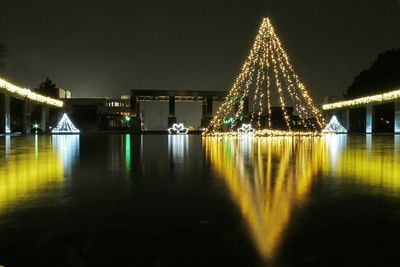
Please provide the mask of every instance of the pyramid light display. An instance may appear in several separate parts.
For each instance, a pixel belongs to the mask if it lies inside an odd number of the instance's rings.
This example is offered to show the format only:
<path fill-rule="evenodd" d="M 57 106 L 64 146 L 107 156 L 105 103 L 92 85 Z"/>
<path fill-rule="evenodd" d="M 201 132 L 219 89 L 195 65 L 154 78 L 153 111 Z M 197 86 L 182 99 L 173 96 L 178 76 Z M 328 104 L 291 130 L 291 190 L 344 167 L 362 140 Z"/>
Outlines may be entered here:
<path fill-rule="evenodd" d="M 55 127 L 52 131 L 52 133 L 57 134 L 69 134 L 80 133 L 80 132 L 73 124 L 69 118 L 66 113 L 64 113 L 56 128 Z"/>
<path fill-rule="evenodd" d="M 183 123 L 174 123 L 171 128 L 168 129 L 169 134 L 172 135 L 186 135 L 188 132 L 188 128 L 185 127 Z"/>
<path fill-rule="evenodd" d="M 308 91 L 297 75 L 269 18 L 264 18 L 256 36 L 253 46 L 225 100 L 219 108 L 203 135 L 235 135 L 239 123 L 248 123 L 255 128 L 255 135 L 259 136 L 282 135 L 312 135 L 320 133 L 325 124 L 325 120 L 320 110 L 314 103 Z M 233 118 L 229 124 L 226 123 L 229 118 Z M 275 120 L 278 115 L 279 121 Z"/>
<path fill-rule="evenodd" d="M 347 133 L 347 131 L 339 122 L 336 116 L 334 114 L 331 119 L 330 121 L 322 131 L 324 133 Z"/>

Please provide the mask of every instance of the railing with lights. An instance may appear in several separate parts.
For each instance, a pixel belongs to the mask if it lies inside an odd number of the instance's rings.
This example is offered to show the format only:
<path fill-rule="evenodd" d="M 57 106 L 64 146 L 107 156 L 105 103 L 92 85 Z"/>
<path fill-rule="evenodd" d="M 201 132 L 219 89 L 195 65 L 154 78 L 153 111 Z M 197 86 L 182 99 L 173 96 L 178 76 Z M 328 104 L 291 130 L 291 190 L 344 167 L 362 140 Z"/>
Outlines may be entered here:
<path fill-rule="evenodd" d="M 357 106 L 375 103 L 381 103 L 396 100 L 400 100 L 400 88 L 399 90 L 395 90 L 390 92 L 369 96 L 359 98 L 350 100 L 337 102 L 323 105 L 322 108 L 324 110 L 331 110 Z"/>
<path fill-rule="evenodd" d="M 0 90 L 3 89 L 10 93 L 16 94 L 20 96 L 36 102 L 38 102 L 57 107 L 63 107 L 63 102 L 55 99 L 38 94 L 33 92 L 29 89 L 19 87 L 10 83 L 5 80 L 0 78 Z"/>

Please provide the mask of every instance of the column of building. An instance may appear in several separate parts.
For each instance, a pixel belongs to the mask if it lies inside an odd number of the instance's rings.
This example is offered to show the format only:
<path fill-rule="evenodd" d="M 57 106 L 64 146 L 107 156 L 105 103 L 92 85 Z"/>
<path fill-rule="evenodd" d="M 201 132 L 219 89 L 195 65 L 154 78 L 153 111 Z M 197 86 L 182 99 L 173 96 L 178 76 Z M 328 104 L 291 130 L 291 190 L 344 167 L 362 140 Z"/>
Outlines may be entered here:
<path fill-rule="evenodd" d="M 394 103 L 395 107 L 394 108 L 394 131 L 396 134 L 400 134 L 400 101 Z"/>
<path fill-rule="evenodd" d="M 6 134 L 10 134 L 11 132 L 11 125 L 10 106 L 10 95 L 8 94 L 0 94 L 0 128 L 2 133 Z"/>
<path fill-rule="evenodd" d="M 31 124 L 31 119 L 32 107 L 31 102 L 27 99 L 25 99 L 22 106 L 22 133 L 25 134 L 30 134 L 32 125 Z"/>
<path fill-rule="evenodd" d="M 374 114 L 373 105 L 369 104 L 366 107 L 366 122 L 365 120 L 366 127 L 365 131 L 368 135 L 369 134 L 373 133 Z"/>
<path fill-rule="evenodd" d="M 176 124 L 177 120 L 175 112 L 175 96 L 169 96 L 169 114 L 167 124 L 168 122 L 168 127 L 171 127 L 175 122 Z"/>
<path fill-rule="evenodd" d="M 131 96 L 131 100 L 130 98 L 131 104 L 131 111 L 133 114 L 133 116 L 131 124 L 131 130 L 134 132 L 138 133 L 142 130 L 141 127 L 141 122 L 140 107 L 140 103 L 137 96 Z"/>

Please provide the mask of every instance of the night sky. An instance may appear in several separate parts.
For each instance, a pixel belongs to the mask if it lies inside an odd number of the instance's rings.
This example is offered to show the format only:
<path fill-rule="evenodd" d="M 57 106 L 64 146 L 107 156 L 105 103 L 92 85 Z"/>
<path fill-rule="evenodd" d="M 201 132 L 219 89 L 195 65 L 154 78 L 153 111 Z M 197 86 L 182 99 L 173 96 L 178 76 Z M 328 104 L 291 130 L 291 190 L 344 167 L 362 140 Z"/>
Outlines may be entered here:
<path fill-rule="evenodd" d="M 129 94 L 130 89 L 228 90 L 239 71 L 252 43 L 263 16 L 270 16 L 277 31 L 300 76 L 318 103 L 327 95 L 341 95 L 350 84 L 354 76 L 369 65 L 379 53 L 388 49 L 400 47 L 400 5 L 398 0 L 311 0 L 215 1 L 103 1 L 1 1 L 0 30 L 0 42 L 6 43 L 8 50 L 3 77 L 20 85 L 31 87 L 36 86 L 48 76 L 60 87 L 71 90 L 74 96 L 100 96 L 117 97 L 122 94 Z"/>

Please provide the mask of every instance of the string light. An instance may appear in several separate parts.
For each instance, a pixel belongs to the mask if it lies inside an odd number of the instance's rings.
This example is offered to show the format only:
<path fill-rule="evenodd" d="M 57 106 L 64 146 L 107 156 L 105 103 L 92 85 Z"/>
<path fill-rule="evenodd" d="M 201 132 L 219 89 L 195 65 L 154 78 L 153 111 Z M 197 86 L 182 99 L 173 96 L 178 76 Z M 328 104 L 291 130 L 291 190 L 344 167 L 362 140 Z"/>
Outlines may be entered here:
<path fill-rule="evenodd" d="M 36 102 L 42 103 L 53 106 L 59 107 L 63 107 L 63 102 L 55 99 L 38 94 L 33 92 L 29 89 L 21 88 L 8 82 L 5 80 L 0 78 L 0 89 L 4 89 L 9 92 L 12 93 L 16 94 L 20 96 Z"/>
<path fill-rule="evenodd" d="M 330 121 L 322 131 L 324 133 L 347 133 L 347 130 L 341 125 L 337 119 L 337 118 L 334 114 L 331 119 Z"/>
<path fill-rule="evenodd" d="M 242 125 L 237 131 L 238 135 L 254 135 L 255 131 L 252 127 L 251 124 L 242 124 Z"/>
<path fill-rule="evenodd" d="M 392 91 L 386 93 L 363 97 L 351 100 L 337 102 L 323 105 L 322 108 L 324 110 L 341 109 L 339 108 L 351 107 L 359 105 L 363 105 L 373 103 L 380 103 L 393 100 L 397 100 L 400 99 L 400 89 Z"/>
<path fill-rule="evenodd" d="M 179 123 L 179 124 L 174 123 L 171 128 L 168 129 L 168 133 L 171 135 L 185 135 L 187 134 L 189 129 L 185 127 L 183 123 Z"/>
<path fill-rule="evenodd" d="M 254 130 L 254 134 L 252 134 L 256 137 L 282 137 L 286 136 L 288 137 L 309 136 L 316 136 L 314 137 L 322 136 L 322 132 L 306 131 L 291 131 L 279 130 L 264 129 L 260 130 Z M 224 132 L 220 131 L 216 131 L 214 132 L 210 132 L 202 135 L 206 138 L 209 137 L 238 137 L 242 134 L 235 131 L 228 131 Z"/>
<path fill-rule="evenodd" d="M 52 131 L 52 133 L 57 134 L 75 134 L 80 132 L 73 124 L 69 118 L 66 113 L 64 113 L 56 128 L 55 127 Z"/>
<path fill-rule="evenodd" d="M 249 54 L 244 63 L 228 94 L 224 103 L 220 106 L 203 135 L 236 135 L 236 126 L 242 119 L 247 119 L 245 115 L 250 114 L 250 126 L 256 125 L 255 135 L 263 136 L 284 135 L 312 135 L 319 134 L 325 124 L 325 120 L 320 110 L 314 103 L 303 83 L 300 80 L 289 60 L 289 58 L 280 41 L 269 18 L 264 18 Z M 277 130 L 278 126 L 273 124 L 272 117 L 272 98 L 275 94 L 277 96 L 282 115 L 286 125 L 286 130 Z M 290 114 L 288 109 L 290 100 L 293 104 L 293 110 L 298 116 L 301 122 L 301 126 L 305 131 L 295 130 L 295 122 Z M 261 118 L 266 115 L 268 120 L 264 122 L 265 126 L 261 124 Z M 226 121 L 231 122 L 227 127 Z M 244 110 L 249 108 L 251 106 L 251 110 Z"/>

